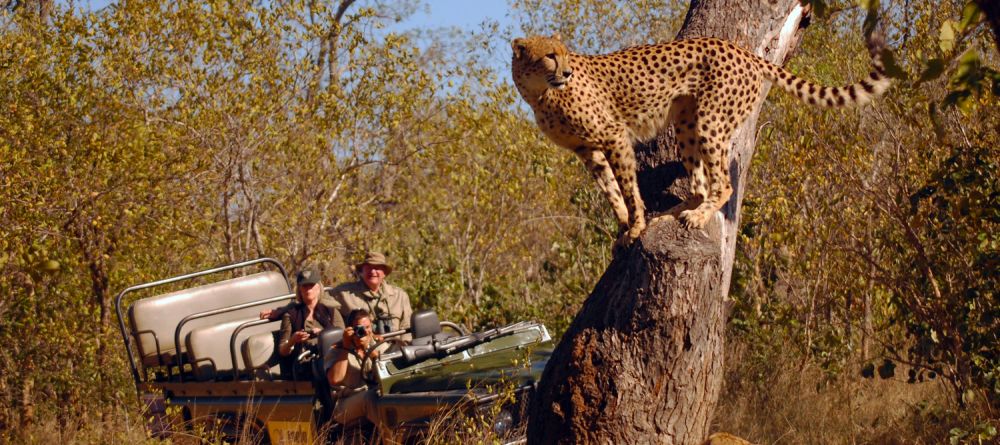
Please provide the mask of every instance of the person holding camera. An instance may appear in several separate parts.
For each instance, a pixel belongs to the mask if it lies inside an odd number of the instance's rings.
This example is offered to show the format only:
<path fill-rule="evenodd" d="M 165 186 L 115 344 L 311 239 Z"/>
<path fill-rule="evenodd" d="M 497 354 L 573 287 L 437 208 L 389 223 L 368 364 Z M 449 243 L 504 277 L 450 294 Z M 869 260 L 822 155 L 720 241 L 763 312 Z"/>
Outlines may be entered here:
<path fill-rule="evenodd" d="M 296 294 L 297 300 L 281 317 L 279 352 L 281 357 L 297 357 L 304 348 L 315 348 L 317 343 L 316 337 L 323 329 L 335 326 L 335 320 L 340 314 L 326 306 L 319 303 L 323 289 L 320 272 L 315 266 L 309 266 L 300 271 L 296 277 Z M 309 367 L 296 368 L 297 374 L 310 374 Z"/>
<path fill-rule="evenodd" d="M 385 282 L 385 278 L 393 271 L 392 267 L 387 261 L 385 255 L 379 252 L 368 252 L 361 263 L 354 265 L 354 271 L 360 280 L 339 285 L 330 291 L 339 306 L 340 313 L 346 319 L 353 310 L 364 309 L 369 313 L 375 334 L 386 334 L 390 332 L 409 328 L 412 311 L 408 294 L 400 288 Z M 412 337 L 409 333 L 396 338 L 407 343 Z"/>
<path fill-rule="evenodd" d="M 352 425 L 365 416 L 371 417 L 375 392 L 367 387 L 365 376 L 371 373 L 373 364 L 380 354 L 380 350 L 368 351 L 372 345 L 381 340 L 374 332 L 370 313 L 364 309 L 355 309 L 348 315 L 342 341 L 334 347 L 335 353 L 333 362 L 327 370 L 327 378 L 337 397 L 337 401 L 333 411 L 333 420 L 344 426 Z"/>

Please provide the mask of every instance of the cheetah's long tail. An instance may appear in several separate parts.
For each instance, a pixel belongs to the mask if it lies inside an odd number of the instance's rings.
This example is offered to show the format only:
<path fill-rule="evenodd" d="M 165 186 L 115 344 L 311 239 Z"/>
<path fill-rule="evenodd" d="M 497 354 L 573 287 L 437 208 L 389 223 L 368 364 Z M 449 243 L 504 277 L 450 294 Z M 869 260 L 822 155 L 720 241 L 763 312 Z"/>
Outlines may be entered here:
<path fill-rule="evenodd" d="M 765 65 L 764 74 L 787 92 L 810 104 L 827 107 L 848 107 L 866 104 L 889 88 L 892 82 L 886 75 L 882 57 L 882 53 L 886 47 L 882 35 L 874 32 L 867 42 L 868 50 L 872 57 L 872 63 L 873 69 L 866 79 L 851 85 L 839 87 L 828 87 L 819 85 L 798 77 L 783 68 L 761 60 Z"/>

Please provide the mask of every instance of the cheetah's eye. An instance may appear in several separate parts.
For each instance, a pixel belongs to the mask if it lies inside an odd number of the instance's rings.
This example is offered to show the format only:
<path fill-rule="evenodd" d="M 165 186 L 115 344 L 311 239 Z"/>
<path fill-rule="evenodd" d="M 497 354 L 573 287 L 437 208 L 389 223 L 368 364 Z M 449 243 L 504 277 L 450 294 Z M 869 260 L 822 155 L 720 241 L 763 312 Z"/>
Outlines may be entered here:
<path fill-rule="evenodd" d="M 554 53 L 549 53 L 548 55 L 547 53 L 545 57 L 554 61 L 556 60 L 556 54 Z"/>

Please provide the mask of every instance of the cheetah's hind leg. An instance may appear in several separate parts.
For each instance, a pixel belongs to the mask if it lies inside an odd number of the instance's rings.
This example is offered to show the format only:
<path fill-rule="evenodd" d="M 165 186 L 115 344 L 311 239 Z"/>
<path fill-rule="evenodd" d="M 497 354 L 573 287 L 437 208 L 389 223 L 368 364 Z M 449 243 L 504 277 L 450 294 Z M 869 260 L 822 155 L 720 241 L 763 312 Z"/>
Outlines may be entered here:
<path fill-rule="evenodd" d="M 687 199 L 667 210 L 664 214 L 652 219 L 651 224 L 664 221 L 668 219 L 678 219 L 683 211 L 695 209 L 704 202 L 707 196 L 708 179 L 705 174 L 705 166 L 699 153 L 699 138 L 696 130 L 698 122 L 696 105 L 693 98 L 687 97 L 676 100 L 675 104 L 677 111 L 674 121 L 675 133 L 681 160 L 689 179 L 689 190 L 690 194 Z"/>
<path fill-rule="evenodd" d="M 732 193 L 728 165 L 728 131 L 725 137 L 718 135 L 700 139 L 699 153 L 703 160 L 708 178 L 708 195 L 704 202 L 700 203 L 696 208 L 682 211 L 679 218 L 682 225 L 689 229 L 704 227 L 713 216 L 725 205 Z"/>

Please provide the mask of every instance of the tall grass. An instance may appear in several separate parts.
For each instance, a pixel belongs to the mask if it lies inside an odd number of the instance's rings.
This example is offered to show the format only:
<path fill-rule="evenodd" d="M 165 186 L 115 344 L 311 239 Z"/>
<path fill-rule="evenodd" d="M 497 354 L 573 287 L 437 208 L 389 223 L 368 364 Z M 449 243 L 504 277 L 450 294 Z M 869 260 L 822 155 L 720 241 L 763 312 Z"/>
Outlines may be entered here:
<path fill-rule="evenodd" d="M 953 406 L 951 394 L 943 381 L 933 380 L 915 384 L 907 383 L 905 369 L 888 379 L 864 378 L 858 373 L 847 372 L 832 376 L 810 361 L 785 353 L 771 355 L 772 360 L 766 367 L 745 359 L 748 348 L 737 340 L 727 349 L 725 382 L 722 396 L 713 421 L 713 431 L 726 431 L 740 436 L 756 444 L 911 444 L 916 445 L 958 443 L 995 443 L 984 434 L 979 438 L 961 434 L 990 425 L 995 429 L 1000 423 L 997 414 L 984 402 L 962 411 Z M 848 365 L 846 369 L 861 369 L 861 362 Z"/>

